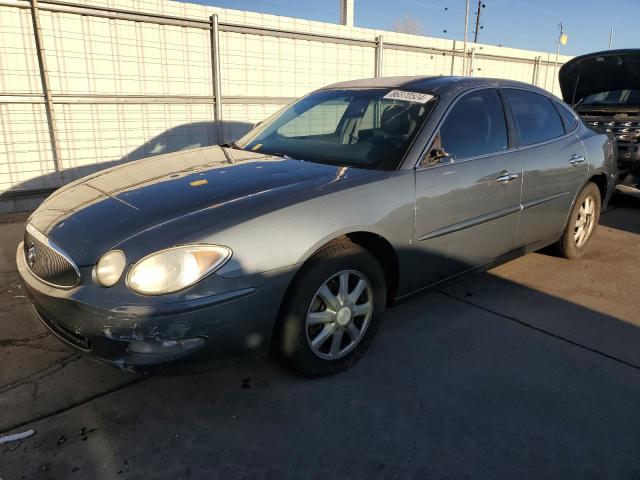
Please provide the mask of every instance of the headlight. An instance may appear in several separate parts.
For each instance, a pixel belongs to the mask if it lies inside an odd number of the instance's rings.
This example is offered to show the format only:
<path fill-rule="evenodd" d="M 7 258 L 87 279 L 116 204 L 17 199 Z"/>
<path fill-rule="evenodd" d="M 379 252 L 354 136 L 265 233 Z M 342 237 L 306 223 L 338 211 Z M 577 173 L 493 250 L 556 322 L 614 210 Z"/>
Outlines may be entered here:
<path fill-rule="evenodd" d="M 232 251 L 225 247 L 213 245 L 185 245 L 157 252 L 148 256 L 137 262 L 129 272 L 127 279 L 128 286 L 134 291 L 141 294 L 152 295 L 171 293 L 188 287 L 194 284 L 223 265 L 231 257 Z"/>
<path fill-rule="evenodd" d="M 98 283 L 105 287 L 111 287 L 119 280 L 126 265 L 126 258 L 124 253 L 119 250 L 114 250 L 108 252 L 102 256 L 96 265 L 95 270 L 95 276 Z"/>

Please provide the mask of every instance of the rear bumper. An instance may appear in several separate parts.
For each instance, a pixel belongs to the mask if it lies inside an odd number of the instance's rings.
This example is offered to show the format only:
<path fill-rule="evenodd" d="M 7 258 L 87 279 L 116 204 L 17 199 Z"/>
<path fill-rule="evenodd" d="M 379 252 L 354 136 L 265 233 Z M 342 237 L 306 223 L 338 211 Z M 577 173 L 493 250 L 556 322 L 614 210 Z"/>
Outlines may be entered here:
<path fill-rule="evenodd" d="M 132 369 L 183 359 L 216 359 L 259 356 L 267 354 L 281 299 L 294 273 L 292 269 L 273 272 L 269 275 L 254 275 L 233 279 L 226 279 L 215 275 L 205 278 L 211 295 L 187 297 L 179 302 L 169 298 L 140 296 L 122 289 L 110 292 L 89 280 L 70 290 L 63 290 L 48 286 L 35 277 L 26 266 L 21 244 L 16 255 L 16 262 L 26 290 L 38 315 L 47 328 L 63 341 L 76 349 L 121 368 Z"/>

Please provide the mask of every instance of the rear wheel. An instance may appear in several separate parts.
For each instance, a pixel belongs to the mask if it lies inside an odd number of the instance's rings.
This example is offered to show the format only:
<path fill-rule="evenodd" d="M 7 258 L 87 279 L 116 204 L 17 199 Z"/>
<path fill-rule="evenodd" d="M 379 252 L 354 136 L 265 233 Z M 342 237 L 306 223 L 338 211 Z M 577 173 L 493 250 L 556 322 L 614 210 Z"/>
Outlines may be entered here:
<path fill-rule="evenodd" d="M 330 374 L 347 368 L 363 354 L 373 338 L 380 316 L 386 303 L 386 288 L 383 270 L 374 257 L 361 247 L 345 240 L 327 247 L 314 255 L 302 268 L 296 279 L 282 313 L 276 338 L 278 348 L 292 368 L 307 376 L 320 376 Z"/>
<path fill-rule="evenodd" d="M 556 246 L 559 253 L 566 258 L 571 259 L 576 259 L 582 257 L 586 251 L 598 224 L 601 210 L 601 196 L 598 187 L 592 183 L 588 183 L 584 188 L 578 197 L 571 211 L 568 222 L 562 237 L 558 242 Z"/>

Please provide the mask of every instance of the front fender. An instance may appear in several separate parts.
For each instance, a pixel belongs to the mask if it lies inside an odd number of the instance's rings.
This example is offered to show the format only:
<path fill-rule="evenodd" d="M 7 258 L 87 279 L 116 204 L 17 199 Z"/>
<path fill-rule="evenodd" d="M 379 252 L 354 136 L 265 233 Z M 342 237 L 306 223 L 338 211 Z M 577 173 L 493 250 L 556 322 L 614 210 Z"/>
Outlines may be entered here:
<path fill-rule="evenodd" d="M 414 222 L 414 188 L 413 171 L 390 172 L 372 182 L 354 186 L 287 206 L 252 219 L 212 235 L 209 241 L 227 246 L 233 250 L 232 259 L 217 273 L 223 277 L 232 278 L 264 272 L 274 269 L 303 263 L 324 244 L 339 236 L 358 231 L 370 232 L 381 236 L 395 247 L 407 247 L 413 238 Z"/>

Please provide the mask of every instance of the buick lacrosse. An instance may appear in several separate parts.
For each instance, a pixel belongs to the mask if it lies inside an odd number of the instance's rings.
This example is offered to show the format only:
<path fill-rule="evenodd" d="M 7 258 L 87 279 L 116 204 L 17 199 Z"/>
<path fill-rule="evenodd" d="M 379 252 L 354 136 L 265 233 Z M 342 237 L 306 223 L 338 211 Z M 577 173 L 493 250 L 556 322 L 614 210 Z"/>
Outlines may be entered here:
<path fill-rule="evenodd" d="M 563 101 L 533 86 L 506 80 L 447 77 L 401 77 L 350 81 L 321 88 L 284 108 L 235 143 L 168 154 L 128 163 L 92 175 L 59 189 L 30 216 L 16 261 L 35 310 L 46 326 L 66 343 L 116 366 L 145 370 L 146 366 L 187 358 L 259 355 L 275 349 L 300 373 L 315 377 L 350 366 L 369 346 L 386 306 L 468 271 L 485 268 L 552 244 L 566 258 L 578 258 L 586 252 L 603 208 L 613 191 L 617 175 L 614 141 L 605 133 L 590 129 Z"/>

